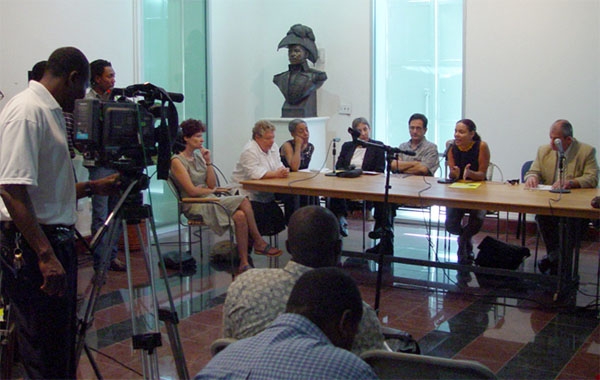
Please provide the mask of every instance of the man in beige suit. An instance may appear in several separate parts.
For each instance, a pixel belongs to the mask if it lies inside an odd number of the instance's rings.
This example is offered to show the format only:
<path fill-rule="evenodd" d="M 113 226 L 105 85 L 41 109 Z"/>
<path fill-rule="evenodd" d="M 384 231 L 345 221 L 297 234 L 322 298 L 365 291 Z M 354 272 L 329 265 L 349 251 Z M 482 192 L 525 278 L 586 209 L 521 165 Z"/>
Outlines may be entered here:
<path fill-rule="evenodd" d="M 596 158 L 596 149 L 590 145 L 577 141 L 573 136 L 573 127 L 569 121 L 561 119 L 553 123 L 550 129 L 550 144 L 542 146 L 538 149 L 537 155 L 530 169 L 526 174 L 525 181 L 526 188 L 536 188 L 539 184 L 550 185 L 555 189 L 564 188 L 562 189 L 594 188 L 598 186 L 599 167 Z M 558 265 L 558 256 L 560 251 L 558 227 L 558 217 L 537 215 L 536 220 L 547 250 L 547 256 L 538 263 L 539 270 L 545 274 L 549 269 L 552 274 L 556 274 Z M 564 153 L 564 168 L 565 176 L 564 181 L 560 181 L 559 174 L 559 153 L 561 146 Z M 575 233 L 577 224 L 584 225 L 588 220 L 576 219 L 570 219 L 569 233 Z"/>

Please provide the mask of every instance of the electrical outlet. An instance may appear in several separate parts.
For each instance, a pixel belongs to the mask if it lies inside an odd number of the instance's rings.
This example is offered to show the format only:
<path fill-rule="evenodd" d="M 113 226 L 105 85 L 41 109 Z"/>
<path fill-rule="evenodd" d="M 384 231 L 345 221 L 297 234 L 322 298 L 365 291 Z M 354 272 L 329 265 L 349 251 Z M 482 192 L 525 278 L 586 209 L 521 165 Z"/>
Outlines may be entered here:
<path fill-rule="evenodd" d="M 338 113 L 344 115 L 351 115 L 352 112 L 350 104 L 340 104 Z"/>

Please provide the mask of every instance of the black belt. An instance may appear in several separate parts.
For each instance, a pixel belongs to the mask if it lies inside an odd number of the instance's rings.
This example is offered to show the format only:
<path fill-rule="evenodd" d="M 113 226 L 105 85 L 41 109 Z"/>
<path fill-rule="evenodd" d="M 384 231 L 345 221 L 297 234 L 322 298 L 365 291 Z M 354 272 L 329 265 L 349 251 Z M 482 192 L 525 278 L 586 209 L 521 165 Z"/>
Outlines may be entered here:
<path fill-rule="evenodd" d="M 60 232 L 64 232 L 73 231 L 75 227 L 73 225 L 51 224 L 53 225 L 40 224 L 41 229 L 47 234 L 52 234 Z M 15 233 L 19 231 L 15 223 L 11 221 L 2 221 L 0 224 L 0 230 L 6 233 Z"/>

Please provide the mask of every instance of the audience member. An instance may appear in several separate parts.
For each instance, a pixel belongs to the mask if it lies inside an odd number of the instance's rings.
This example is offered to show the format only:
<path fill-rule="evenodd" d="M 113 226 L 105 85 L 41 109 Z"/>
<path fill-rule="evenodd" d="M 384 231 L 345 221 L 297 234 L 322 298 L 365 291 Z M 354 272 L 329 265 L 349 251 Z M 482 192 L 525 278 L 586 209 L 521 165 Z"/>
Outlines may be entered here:
<path fill-rule="evenodd" d="M 250 201 L 244 196 L 227 196 L 223 195 L 218 198 L 221 206 L 208 203 L 184 204 L 184 214 L 189 218 L 196 219 L 200 218 L 219 236 L 226 232 L 226 228 L 230 225 L 230 214 L 235 227 L 237 246 L 240 262 L 238 270 L 241 273 L 251 268 L 248 258 L 249 236 L 253 242 L 253 246 L 256 253 L 272 256 L 281 256 L 281 250 L 271 247 L 261 236 L 255 221 L 254 214 Z M 182 197 L 216 197 L 219 191 L 224 191 L 217 187 L 217 179 L 211 156 L 211 152 L 203 146 L 204 141 L 203 134 L 206 130 L 205 124 L 198 120 L 189 119 L 181 123 L 182 137 L 185 145 L 182 151 L 172 157 L 171 162 L 170 176 L 180 191 Z"/>
<path fill-rule="evenodd" d="M 283 269 L 252 269 L 240 276 L 229 287 L 224 306 L 224 336 L 239 339 L 250 337 L 262 331 L 280 314 L 284 311 L 285 304 L 293 286 L 301 275 L 315 268 L 334 266 L 338 264 L 341 253 L 342 245 L 339 235 L 339 227 L 335 217 L 328 209 L 317 206 L 307 206 L 297 210 L 291 217 L 286 244 L 287 249 L 292 258 Z M 384 339 L 379 322 L 374 310 L 363 302 L 364 311 L 357 336 L 353 346 L 353 352 L 360 353 L 369 349 L 383 349 Z"/>
<path fill-rule="evenodd" d="M 28 379 L 76 379 L 75 337 L 76 329 L 77 259 L 75 253 L 74 224 L 76 220 L 76 199 L 93 194 L 107 194 L 118 191 L 119 184 L 115 176 L 100 180 L 76 184 L 68 149 L 63 112 L 72 112 L 75 100 L 84 96 L 89 79 L 89 64 L 82 52 L 72 47 L 64 47 L 54 51 L 49 58 L 43 77 L 38 81 L 30 81 L 27 88 L 9 101 L 0 114 L 0 261 L 2 265 L 2 294 L 8 298 L 15 327 L 19 356 Z"/>
<path fill-rule="evenodd" d="M 487 171 L 490 161 L 490 151 L 487 143 L 483 141 L 477 132 L 475 123 L 469 119 L 462 119 L 455 124 L 454 143 L 448 152 L 448 163 L 450 170 L 449 178 L 457 180 L 485 181 Z M 474 260 L 472 237 L 479 232 L 483 224 L 486 210 L 451 208 L 446 208 L 446 219 L 445 226 L 447 231 L 452 234 L 458 235 L 458 264 L 471 265 Z M 463 226 L 462 221 L 465 213 L 469 214 L 468 223 Z"/>
<path fill-rule="evenodd" d="M 587 188 L 594 188 L 598 186 L 599 171 L 595 148 L 587 144 L 580 142 L 574 138 L 572 125 L 569 121 L 562 119 L 553 123 L 549 131 L 550 143 L 539 147 L 536 157 L 525 177 L 525 188 L 535 188 L 539 184 L 550 185 L 554 188 L 560 188 L 558 164 L 558 148 L 555 143 L 556 138 L 560 140 L 563 148 L 566 162 L 564 168 L 566 175 L 566 180 L 562 187 L 566 189 Z M 546 246 L 547 255 L 536 264 L 542 273 L 557 273 L 560 250 L 558 223 L 558 217 L 554 216 L 537 215 L 536 219 L 541 236 Z M 568 224 L 570 236 L 574 237 L 577 230 L 582 231 L 587 220 L 574 218 L 569 218 Z M 574 239 L 568 239 L 572 244 Z M 572 250 L 572 246 L 566 249 Z"/>
<path fill-rule="evenodd" d="M 281 160 L 284 166 L 288 168 L 293 172 L 299 170 L 308 169 L 312 155 L 314 151 L 314 145 L 309 142 L 309 132 L 308 127 L 305 121 L 301 119 L 294 119 L 289 122 L 288 128 L 293 139 L 284 142 L 280 148 Z M 304 196 L 287 194 L 279 194 L 279 199 L 283 201 L 285 210 L 286 224 L 289 224 L 289 219 L 295 210 L 309 204 L 316 204 L 317 197 Z"/>
<path fill-rule="evenodd" d="M 340 154 L 336 163 L 336 169 L 340 169 L 359 168 L 365 171 L 372 171 L 384 173 L 385 168 L 385 154 L 383 150 L 373 147 L 365 147 L 353 141 L 343 143 Z M 341 235 L 345 237 L 348 236 L 348 224 L 346 219 L 348 211 L 348 204 L 345 199 L 331 198 L 329 203 L 329 207 L 338 218 L 339 222 Z M 370 139 L 370 124 L 365 118 L 360 117 L 353 120 L 351 128 L 360 133 L 358 139 L 375 144 L 382 144 L 382 142 Z M 375 230 L 384 226 L 385 212 L 382 202 L 375 202 Z M 366 210 L 370 211 L 373 206 L 373 202 L 367 202 Z"/>
<path fill-rule="evenodd" d="M 241 194 L 249 197 L 251 201 L 261 235 L 268 235 L 277 233 L 285 229 L 285 219 L 279 207 L 275 202 L 275 194 L 267 192 L 249 191 L 242 189 L 239 181 L 275 178 L 287 178 L 290 170 L 284 166 L 281 161 L 278 147 L 275 141 L 275 126 L 267 120 L 258 120 L 252 130 L 252 138 L 243 148 L 238 161 L 232 174 L 231 182 L 238 187 Z"/>
<path fill-rule="evenodd" d="M 235 342 L 216 355 L 198 375 L 195 379 L 222 378 L 259 379 L 376 379 L 374 372 L 364 361 L 349 351 L 359 326 L 363 311 L 360 293 L 353 279 L 338 268 L 318 268 L 304 274 L 298 279 L 289 296 L 284 314 L 279 315 L 264 331 L 252 337 Z"/>
<path fill-rule="evenodd" d="M 91 77 L 91 87 L 86 96 L 87 99 L 97 99 L 103 101 L 110 99 L 110 93 L 114 87 L 115 83 L 115 72 L 110 62 L 103 59 L 94 60 L 90 65 Z M 94 236 L 101 227 L 110 213 L 118 203 L 119 197 L 115 195 L 111 196 L 106 196 L 94 195 L 92 198 L 92 216 L 91 231 Z M 107 233 L 97 246 L 95 252 L 93 252 L 94 265 L 94 269 L 98 270 L 103 265 L 102 260 L 106 250 L 110 250 L 108 259 L 109 259 L 108 269 L 115 271 L 126 271 L 126 266 L 122 261 L 117 258 L 118 248 L 117 240 L 112 245 L 109 241 L 110 236 Z M 91 166 L 87 166 L 89 173 L 89 180 L 95 180 L 118 172 L 100 163 L 95 163 Z M 119 236 L 122 232 L 122 228 L 119 224 L 116 229 L 116 235 Z"/>

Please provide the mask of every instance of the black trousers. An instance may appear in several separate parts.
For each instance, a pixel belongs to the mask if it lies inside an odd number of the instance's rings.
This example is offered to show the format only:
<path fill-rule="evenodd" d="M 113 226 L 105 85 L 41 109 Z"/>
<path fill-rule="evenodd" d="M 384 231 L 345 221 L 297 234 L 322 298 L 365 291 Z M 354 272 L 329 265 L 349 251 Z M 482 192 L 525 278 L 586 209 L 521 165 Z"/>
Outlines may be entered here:
<path fill-rule="evenodd" d="M 74 243 L 74 230 L 62 227 L 45 226 L 44 231 L 50 242 L 58 259 L 63 266 L 67 274 L 68 285 L 66 294 L 61 297 L 47 295 L 40 290 L 43 280 L 38 264 L 37 254 L 30 248 L 14 227 L 7 227 L 8 223 L 2 222 L 0 229 L 0 252 L 2 256 L 2 293 L 8 300 L 11 312 L 11 318 L 15 322 L 17 341 L 20 357 L 28 378 L 37 379 L 75 379 L 76 373 L 75 362 L 77 271 L 77 260 Z M 14 250 L 17 243 L 23 254 L 24 264 L 20 269 L 16 269 L 14 263 Z"/>

